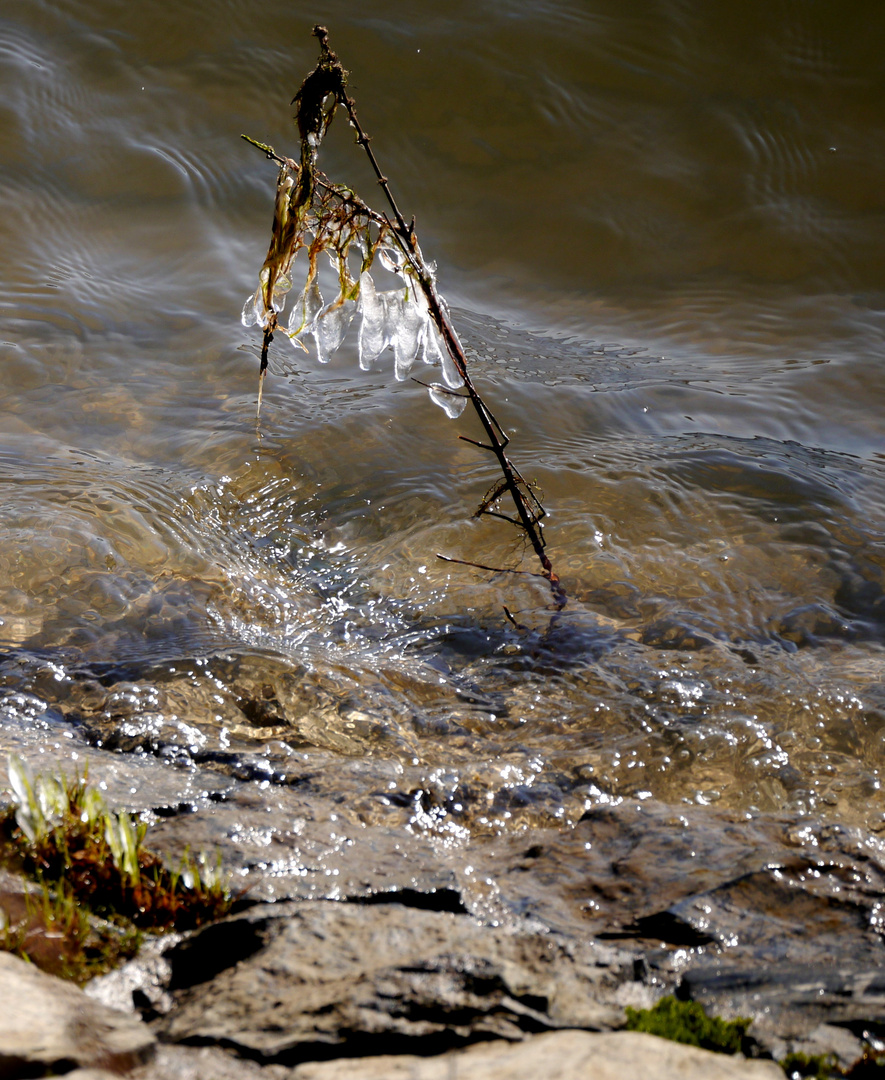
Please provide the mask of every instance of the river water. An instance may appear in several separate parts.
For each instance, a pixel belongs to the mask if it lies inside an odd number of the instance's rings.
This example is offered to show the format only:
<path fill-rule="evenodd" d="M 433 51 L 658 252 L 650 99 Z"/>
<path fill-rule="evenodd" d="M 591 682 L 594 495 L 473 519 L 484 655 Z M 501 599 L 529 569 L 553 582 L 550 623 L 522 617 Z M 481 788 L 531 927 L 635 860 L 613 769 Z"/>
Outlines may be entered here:
<path fill-rule="evenodd" d="M 693 4 L 678 0 L 374 4 L 186 0 L 6 0 L 0 14 L 0 195 L 3 262 L 0 298 L 0 743 L 6 751 L 90 758 L 93 773 L 112 775 L 123 750 L 163 766 L 138 794 L 146 806 L 188 801 L 197 764 L 284 779 L 292 760 L 339 775 L 343 799 L 373 802 L 375 821 L 424 792 L 410 827 L 471 838 L 570 825 L 619 800 L 852 827 L 871 846 L 885 826 L 881 771 L 885 721 L 885 460 L 880 439 L 885 398 L 885 141 L 882 4 L 831 0 Z M 480 389 L 513 438 L 512 458 L 544 494 L 549 552 L 570 600 L 556 616 L 543 580 L 440 562 L 436 553 L 497 567 L 536 569 L 507 524 L 471 516 L 496 476 L 487 459 L 457 435 L 478 436 L 468 415 L 451 422 L 413 382 L 395 383 L 391 360 L 363 372 L 351 339 L 328 366 L 275 340 L 260 421 L 255 421 L 260 337 L 239 322 L 268 245 L 276 170 L 240 133 L 296 154 L 290 100 L 315 59 L 314 22 L 326 22 L 377 156 L 439 277 Z M 343 123 L 336 121 L 320 162 L 375 203 L 380 196 Z"/>

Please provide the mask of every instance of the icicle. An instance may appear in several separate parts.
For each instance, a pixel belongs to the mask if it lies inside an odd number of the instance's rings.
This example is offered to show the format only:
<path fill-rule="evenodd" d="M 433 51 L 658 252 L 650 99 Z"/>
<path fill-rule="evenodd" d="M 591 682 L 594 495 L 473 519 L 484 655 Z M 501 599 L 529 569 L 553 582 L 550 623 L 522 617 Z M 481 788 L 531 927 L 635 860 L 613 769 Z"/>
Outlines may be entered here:
<path fill-rule="evenodd" d="M 443 379 L 447 386 L 454 389 L 463 385 L 463 379 L 458 370 L 454 360 L 446 348 L 441 349 L 442 363 L 442 371 Z"/>
<path fill-rule="evenodd" d="M 395 294 L 395 310 L 393 295 L 389 303 L 389 316 L 393 332 L 393 346 L 395 358 L 395 377 L 399 382 L 406 379 L 417 357 L 428 320 L 428 315 L 409 294 L 403 292 Z"/>
<path fill-rule="evenodd" d="M 454 389 L 463 385 L 463 381 L 436 327 L 432 322 L 428 321 L 424 341 L 423 361 L 428 364 L 441 366 L 443 378 L 446 385 Z"/>
<path fill-rule="evenodd" d="M 360 279 L 360 292 L 358 304 L 362 319 L 359 335 L 359 361 L 361 369 L 370 370 L 374 361 L 391 343 L 392 329 L 388 315 L 389 305 L 386 293 L 377 294 L 372 277 L 368 272 L 364 272 Z"/>
<path fill-rule="evenodd" d="M 284 309 L 287 293 L 292 289 L 292 282 L 290 276 L 284 273 L 280 273 L 274 285 L 273 294 L 273 307 L 275 311 L 280 312 Z"/>
<path fill-rule="evenodd" d="M 451 355 L 434 324 L 433 329 L 436 347 L 439 354 L 444 382 L 451 388 L 457 388 L 463 385 L 463 380 Z M 449 308 L 444 298 L 440 296 L 438 300 L 440 309 L 448 324 L 448 329 L 460 350 L 461 347 L 451 323 Z M 431 264 L 434 270 L 436 264 Z"/>

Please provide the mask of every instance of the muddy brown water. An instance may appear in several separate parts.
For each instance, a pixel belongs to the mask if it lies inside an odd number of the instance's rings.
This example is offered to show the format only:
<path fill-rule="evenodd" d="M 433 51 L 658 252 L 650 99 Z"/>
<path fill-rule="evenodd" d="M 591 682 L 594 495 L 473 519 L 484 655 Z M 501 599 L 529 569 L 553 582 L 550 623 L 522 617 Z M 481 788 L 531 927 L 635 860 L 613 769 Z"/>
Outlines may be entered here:
<path fill-rule="evenodd" d="M 8 0 L 0 14 L 0 319 L 0 748 L 48 762 L 84 760 L 119 801 L 169 814 L 236 778 L 269 806 L 294 772 L 337 777 L 355 820 L 405 828 L 418 860 L 428 838 L 466 850 L 484 836 L 515 844 L 625 803 L 729 814 L 749 831 L 776 819 L 811 859 L 824 828 L 849 828 L 876 860 L 885 820 L 881 775 L 885 717 L 885 457 L 881 447 L 885 313 L 885 80 L 880 58 L 885 12 L 878 3 L 685 4 L 682 0 L 407 5 L 287 4 Z M 554 618 L 543 581 L 475 572 L 435 556 L 534 569 L 505 525 L 471 519 L 495 474 L 458 433 L 475 435 L 468 418 L 449 422 L 415 384 L 394 382 L 389 361 L 361 372 L 352 339 L 328 366 L 276 342 L 260 425 L 255 423 L 257 341 L 238 319 L 266 250 L 275 171 L 239 134 L 293 151 L 290 99 L 314 59 L 314 21 L 327 23 L 378 156 L 438 273 L 481 389 L 513 437 L 513 458 L 545 494 L 549 550 L 571 600 Z M 211 839 L 274 846 L 277 877 L 304 870 L 286 846 L 298 832 L 272 815 L 263 832 L 244 822 Z M 322 163 L 374 199 L 373 183 L 344 130 L 331 133 Z M 564 842 L 546 877 L 570 890 L 582 844 Z M 733 848 L 712 843 L 704 864 L 729 872 Z"/>

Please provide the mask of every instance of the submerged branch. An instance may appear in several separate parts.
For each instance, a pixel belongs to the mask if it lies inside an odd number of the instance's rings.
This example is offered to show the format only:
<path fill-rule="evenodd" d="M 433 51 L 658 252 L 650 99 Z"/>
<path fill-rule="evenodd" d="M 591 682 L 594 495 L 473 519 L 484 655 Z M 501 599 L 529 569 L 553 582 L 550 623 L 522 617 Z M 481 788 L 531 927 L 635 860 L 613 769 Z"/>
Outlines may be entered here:
<path fill-rule="evenodd" d="M 513 574 L 520 575 L 548 580 L 547 575 L 538 572 L 509 567 L 497 567 L 473 561 L 456 558 L 437 553 L 436 558 L 442 561 L 455 564 L 467 566 L 497 574 Z"/>

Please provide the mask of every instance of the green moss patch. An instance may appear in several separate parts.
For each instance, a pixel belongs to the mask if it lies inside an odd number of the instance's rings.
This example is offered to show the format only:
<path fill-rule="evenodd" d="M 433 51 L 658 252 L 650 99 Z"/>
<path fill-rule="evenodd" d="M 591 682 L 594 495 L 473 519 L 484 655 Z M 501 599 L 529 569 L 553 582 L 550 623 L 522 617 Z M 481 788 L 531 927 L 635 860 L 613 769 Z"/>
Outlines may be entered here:
<path fill-rule="evenodd" d="M 730 1021 L 708 1016 L 700 1004 L 693 1002 L 683 1002 L 670 995 L 662 999 L 651 1009 L 627 1009 L 627 1030 L 644 1032 L 678 1042 L 715 1052 L 734 1054 L 740 1051 L 746 1032 L 752 1021 L 748 1018 L 740 1018 Z"/>
<path fill-rule="evenodd" d="M 135 953 L 142 932 L 189 929 L 224 916 L 231 908 L 231 895 L 219 861 L 186 853 L 178 869 L 171 870 L 144 844 L 149 827 L 126 813 L 109 810 L 100 792 L 81 777 L 33 776 L 20 758 L 9 758 L 10 805 L 0 809 L 0 865 L 35 883 L 16 895 L 0 896 L 0 946 L 30 959 L 43 968 L 82 982 Z"/>

